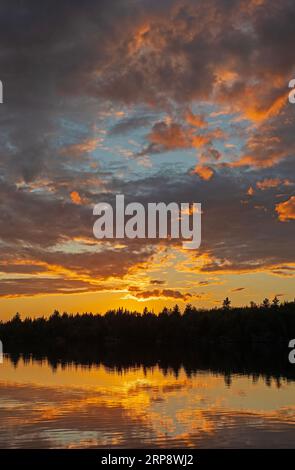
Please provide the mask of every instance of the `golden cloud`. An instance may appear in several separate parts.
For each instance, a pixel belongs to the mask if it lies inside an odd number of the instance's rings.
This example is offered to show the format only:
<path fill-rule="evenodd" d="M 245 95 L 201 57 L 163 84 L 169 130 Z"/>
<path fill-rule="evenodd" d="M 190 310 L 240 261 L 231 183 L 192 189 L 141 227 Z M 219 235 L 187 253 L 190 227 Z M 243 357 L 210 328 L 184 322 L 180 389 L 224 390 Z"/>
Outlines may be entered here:
<path fill-rule="evenodd" d="M 291 198 L 284 202 L 277 204 L 275 209 L 278 214 L 278 217 L 280 221 L 284 222 L 295 219 L 295 196 L 292 196 Z"/>
<path fill-rule="evenodd" d="M 214 173 L 214 172 L 210 167 L 206 166 L 198 165 L 194 168 L 193 172 L 194 174 L 198 174 L 198 176 L 202 179 L 206 181 L 210 180 L 213 177 Z"/>
<path fill-rule="evenodd" d="M 71 197 L 72 202 L 77 205 L 81 205 L 82 203 L 82 199 L 78 192 L 76 191 L 72 191 L 70 195 Z"/>

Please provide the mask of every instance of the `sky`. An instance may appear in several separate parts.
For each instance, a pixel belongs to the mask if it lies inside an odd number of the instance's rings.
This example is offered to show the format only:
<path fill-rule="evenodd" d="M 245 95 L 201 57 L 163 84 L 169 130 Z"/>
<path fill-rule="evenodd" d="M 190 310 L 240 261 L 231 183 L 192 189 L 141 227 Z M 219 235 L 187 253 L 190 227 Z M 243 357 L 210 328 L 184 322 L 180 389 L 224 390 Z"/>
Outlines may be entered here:
<path fill-rule="evenodd" d="M 295 250 L 294 243 L 295 197 L 294 193 L 295 105 L 289 102 L 289 81 L 295 77 L 294 45 L 295 41 L 295 4 L 293 0 L 189 0 L 86 0 L 82 2 L 77 0 L 2 0 L 0 8 L 0 79 L 3 85 L 3 102 L 0 107 L 0 318 L 6 320 L 18 311 L 23 316 L 49 315 L 54 309 L 71 312 L 101 312 L 121 306 L 140 311 L 146 306 L 156 312 L 167 306 L 191 304 L 207 309 L 218 306 L 227 295 L 234 305 L 245 305 L 278 295 L 281 301 L 294 299 Z M 140 239 L 96 240 L 93 234 L 93 206 L 100 202 L 114 203 L 116 194 L 124 194 L 127 202 L 197 202 L 202 204 L 202 243 L 198 250 L 184 250 L 181 241 Z"/>

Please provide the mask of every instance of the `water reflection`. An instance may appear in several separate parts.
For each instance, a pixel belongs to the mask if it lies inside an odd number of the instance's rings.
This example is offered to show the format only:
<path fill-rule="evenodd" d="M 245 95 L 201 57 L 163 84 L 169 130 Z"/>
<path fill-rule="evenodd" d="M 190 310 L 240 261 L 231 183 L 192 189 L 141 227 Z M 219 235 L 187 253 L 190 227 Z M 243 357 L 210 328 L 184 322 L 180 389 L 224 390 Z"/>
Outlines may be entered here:
<path fill-rule="evenodd" d="M 0 370 L 0 444 L 2 448 L 17 447 L 27 448 L 120 447 L 196 447 L 200 448 L 223 447 L 294 447 L 295 437 L 295 382 L 283 377 L 275 379 L 258 375 L 251 376 L 236 373 L 228 375 L 210 371 L 186 371 L 182 366 L 176 370 L 162 367 L 158 364 L 149 368 L 139 364 L 129 368 L 111 367 L 102 364 L 82 365 L 57 361 L 52 364 L 47 359 L 35 360 L 29 357 L 14 357 L 6 356 Z"/>

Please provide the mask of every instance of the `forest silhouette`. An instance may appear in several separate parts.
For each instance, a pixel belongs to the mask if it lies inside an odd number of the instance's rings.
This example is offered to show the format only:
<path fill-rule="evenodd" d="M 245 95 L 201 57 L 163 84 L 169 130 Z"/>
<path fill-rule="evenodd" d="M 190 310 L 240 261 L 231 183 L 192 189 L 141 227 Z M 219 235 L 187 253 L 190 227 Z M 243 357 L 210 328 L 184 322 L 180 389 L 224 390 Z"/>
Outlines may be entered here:
<path fill-rule="evenodd" d="M 177 305 L 173 309 L 164 308 L 158 315 L 145 308 L 143 313 L 129 311 L 125 309 L 110 310 L 103 315 L 90 313 L 76 314 L 60 313 L 56 310 L 50 317 L 22 318 L 18 313 L 9 321 L 0 323 L 0 338 L 4 345 L 5 352 L 10 353 L 10 358 L 16 366 L 21 357 L 25 360 L 42 360 L 46 357 L 54 369 L 59 364 L 82 364 L 88 367 L 98 363 L 117 370 L 122 370 L 142 365 L 147 368 L 157 365 L 164 370 L 172 369 L 176 375 L 183 366 L 188 374 L 198 370 L 210 370 L 224 374 L 226 380 L 230 381 L 231 374 L 239 373 L 256 376 L 263 375 L 267 381 L 272 377 L 279 381 L 281 377 L 295 380 L 295 370 L 288 360 L 288 342 L 295 337 L 295 301 L 280 304 L 277 297 L 271 302 L 266 298 L 259 306 L 252 303 L 246 307 L 232 308 L 230 300 L 226 298 L 221 307 L 208 310 L 200 309 L 188 304 L 182 312 Z"/>
<path fill-rule="evenodd" d="M 281 303 L 276 296 L 272 303 L 266 298 L 259 307 L 252 302 L 250 306 L 233 308 L 228 297 L 224 301 L 222 307 L 209 310 L 200 309 L 188 304 L 182 312 L 177 304 L 173 309 L 164 308 L 158 315 L 145 308 L 143 313 L 129 311 L 125 309 L 109 310 L 104 315 L 90 313 L 76 314 L 60 313 L 56 311 L 48 317 L 26 318 L 22 319 L 18 313 L 9 321 L 0 323 L 0 338 L 8 350 L 28 351 L 42 349 L 50 350 L 86 347 L 110 347 L 118 345 L 125 345 L 138 347 L 171 345 L 175 348 L 182 345 L 193 347 L 203 342 L 210 343 L 270 343 L 274 345 L 286 342 L 295 337 L 295 301 Z"/>

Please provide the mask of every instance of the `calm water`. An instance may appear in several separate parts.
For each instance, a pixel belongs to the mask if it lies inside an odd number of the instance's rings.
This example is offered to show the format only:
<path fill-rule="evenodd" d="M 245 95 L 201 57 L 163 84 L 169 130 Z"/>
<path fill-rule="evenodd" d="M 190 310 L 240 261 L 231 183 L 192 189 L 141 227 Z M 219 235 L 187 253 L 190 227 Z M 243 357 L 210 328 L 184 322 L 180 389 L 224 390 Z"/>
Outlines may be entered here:
<path fill-rule="evenodd" d="M 155 447 L 194 447 L 198 448 L 223 447 L 295 447 L 295 383 L 281 379 L 280 383 L 259 378 L 255 379 L 240 375 L 232 375 L 230 384 L 223 375 L 199 372 L 189 377 L 182 369 L 177 377 L 172 371 L 164 374 L 160 368 L 146 369 L 142 367 L 120 372 L 101 366 L 86 367 L 70 365 L 53 369 L 46 360 L 41 362 L 20 360 L 16 367 L 6 355 L 4 362 L 0 367 L 0 448 L 28 448 Z"/>

